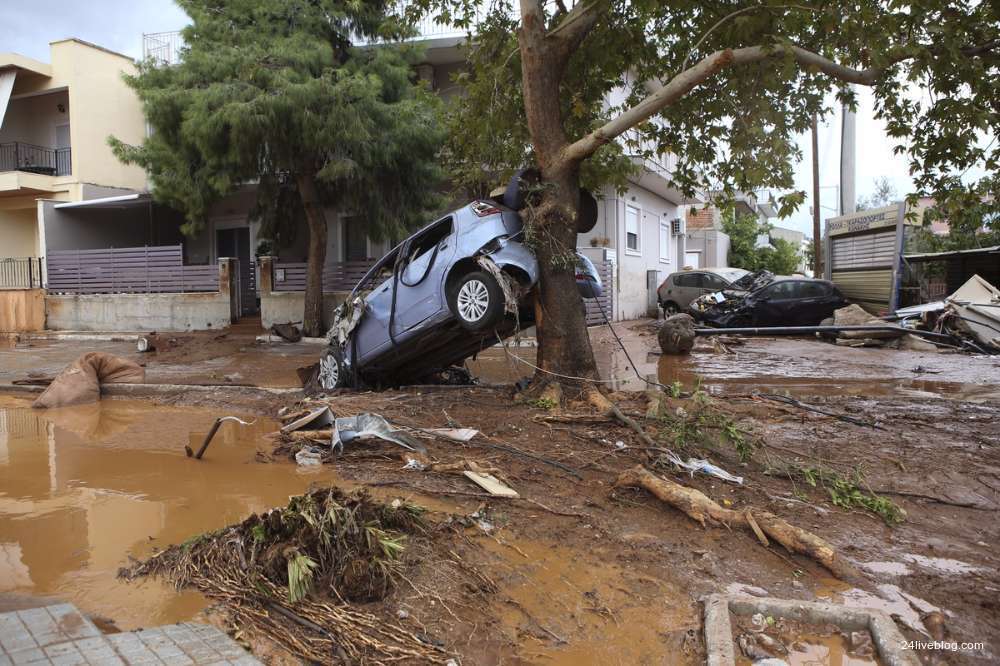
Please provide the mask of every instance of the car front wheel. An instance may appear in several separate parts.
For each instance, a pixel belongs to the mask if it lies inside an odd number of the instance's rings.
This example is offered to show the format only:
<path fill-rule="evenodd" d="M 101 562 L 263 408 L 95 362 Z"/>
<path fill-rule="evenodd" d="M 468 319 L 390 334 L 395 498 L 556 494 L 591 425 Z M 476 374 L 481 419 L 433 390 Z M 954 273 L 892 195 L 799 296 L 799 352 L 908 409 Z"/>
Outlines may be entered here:
<path fill-rule="evenodd" d="M 452 291 L 449 300 L 450 310 L 463 327 L 472 331 L 486 331 L 495 328 L 502 318 L 505 310 L 504 296 L 501 287 L 493 276 L 483 271 L 473 271 L 463 276 Z"/>
<path fill-rule="evenodd" d="M 343 361 L 342 351 L 338 348 L 334 347 L 326 351 L 320 358 L 317 377 L 317 381 L 320 387 L 325 390 L 331 390 L 344 387 L 348 385 L 348 373 Z"/>
<path fill-rule="evenodd" d="M 665 318 L 671 316 L 678 314 L 680 310 L 679 306 L 675 303 L 671 302 L 667 302 L 662 304 Z"/>

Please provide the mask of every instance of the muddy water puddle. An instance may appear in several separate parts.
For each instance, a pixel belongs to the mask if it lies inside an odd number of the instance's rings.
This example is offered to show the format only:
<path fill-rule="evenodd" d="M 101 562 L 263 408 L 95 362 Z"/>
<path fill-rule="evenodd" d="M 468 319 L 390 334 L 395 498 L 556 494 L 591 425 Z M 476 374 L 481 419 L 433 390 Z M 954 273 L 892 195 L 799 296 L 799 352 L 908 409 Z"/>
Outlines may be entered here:
<path fill-rule="evenodd" d="M 26 599 L 67 600 L 90 614 L 113 619 L 122 630 L 190 619 L 206 605 L 197 592 L 178 592 L 154 580 L 130 585 L 116 580 L 116 572 L 131 557 L 146 557 L 155 550 L 286 502 L 289 495 L 303 493 L 310 484 L 333 480 L 332 472 L 298 473 L 296 466 L 255 463 L 258 447 L 267 447 L 263 436 L 277 427 L 265 418 L 248 427 L 225 423 L 201 462 L 186 458 L 184 445 L 197 449 L 217 414 L 208 410 L 159 406 L 141 402 L 115 401 L 42 411 L 29 409 L 27 401 L 0 397 L 0 610 L 29 603 Z"/>
<path fill-rule="evenodd" d="M 560 665 L 597 664 L 700 664 L 693 649 L 700 640 L 695 636 L 700 624 L 699 607 L 684 591 L 665 581 L 639 574 L 604 558 L 593 550 L 586 552 L 552 543 L 514 539 L 495 541 L 483 538 L 482 545 L 499 560 L 490 572 L 501 588 L 497 608 L 501 626 L 515 652 L 512 663 L 540 663 Z"/>
<path fill-rule="evenodd" d="M 952 355 L 922 354 L 889 350 L 844 349 L 823 342 L 793 339 L 772 340 L 748 339 L 743 345 L 731 347 L 733 354 L 716 353 L 701 342 L 690 355 L 674 356 L 659 354 L 655 336 L 624 332 L 622 339 L 627 355 L 614 339 L 600 331 L 592 331 L 593 346 L 600 374 L 614 390 L 643 390 L 652 382 L 668 386 L 678 384 L 688 391 L 696 387 L 718 396 L 758 392 L 774 392 L 802 398 L 816 395 L 921 398 L 949 398 L 965 400 L 1000 400 L 1000 372 L 990 359 L 962 356 L 959 364 Z M 466 362 L 473 376 L 490 383 L 512 383 L 533 374 L 536 350 L 529 347 L 511 348 L 493 347 Z"/>
<path fill-rule="evenodd" d="M 880 666 L 884 662 L 873 656 L 869 657 L 859 656 L 851 652 L 849 642 L 845 637 L 838 633 L 830 635 L 812 634 L 803 634 L 797 637 L 788 650 L 781 658 L 787 666 Z M 736 662 L 736 666 L 751 666 L 754 662 L 739 653 Z"/>

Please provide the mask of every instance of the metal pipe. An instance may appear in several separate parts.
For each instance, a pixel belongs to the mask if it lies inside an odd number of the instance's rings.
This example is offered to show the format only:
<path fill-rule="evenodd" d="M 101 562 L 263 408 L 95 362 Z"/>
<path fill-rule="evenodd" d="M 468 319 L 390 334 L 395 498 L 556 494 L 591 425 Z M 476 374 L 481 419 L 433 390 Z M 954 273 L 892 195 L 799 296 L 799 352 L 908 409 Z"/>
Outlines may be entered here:
<path fill-rule="evenodd" d="M 908 333 L 929 338 L 947 340 L 955 340 L 954 336 L 948 334 L 912 329 L 908 329 L 890 325 L 818 325 L 812 326 L 756 327 L 730 328 L 696 328 L 695 333 L 699 336 L 728 335 L 804 335 L 814 333 L 867 332 L 897 332 L 902 335 Z"/>

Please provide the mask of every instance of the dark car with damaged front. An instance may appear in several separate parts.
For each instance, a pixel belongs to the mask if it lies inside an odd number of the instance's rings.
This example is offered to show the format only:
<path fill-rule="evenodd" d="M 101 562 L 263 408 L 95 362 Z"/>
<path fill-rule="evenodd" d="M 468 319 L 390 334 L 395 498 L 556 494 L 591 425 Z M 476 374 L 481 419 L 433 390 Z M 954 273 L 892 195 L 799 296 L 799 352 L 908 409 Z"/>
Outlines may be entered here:
<path fill-rule="evenodd" d="M 521 214 L 492 200 L 472 202 L 416 232 L 376 262 L 334 314 L 333 326 L 328 334 L 329 346 L 321 358 L 315 382 L 323 389 L 362 385 L 379 386 L 415 383 L 448 371 L 465 359 L 532 324 L 534 312 L 527 297 L 537 283 L 539 274 L 537 259 L 523 242 Z M 593 264 L 578 254 L 576 277 L 581 297 L 601 296 L 601 281 Z"/>
<path fill-rule="evenodd" d="M 702 308 L 698 317 L 704 324 L 722 328 L 819 325 L 824 319 L 832 316 L 835 310 L 849 304 L 834 283 L 824 280 L 793 276 L 789 277 L 774 277 L 761 287 L 759 278 L 750 291 L 729 290 L 702 297 L 698 303 Z"/>

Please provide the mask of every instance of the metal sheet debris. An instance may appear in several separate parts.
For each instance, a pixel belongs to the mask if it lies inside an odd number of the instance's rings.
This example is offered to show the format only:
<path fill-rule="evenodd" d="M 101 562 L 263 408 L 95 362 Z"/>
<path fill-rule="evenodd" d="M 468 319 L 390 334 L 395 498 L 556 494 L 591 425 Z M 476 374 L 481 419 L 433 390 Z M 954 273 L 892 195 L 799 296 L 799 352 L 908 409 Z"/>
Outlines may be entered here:
<path fill-rule="evenodd" d="M 334 426 L 331 445 L 335 451 L 342 452 L 345 444 L 355 440 L 367 437 L 374 437 L 394 443 L 408 450 L 426 453 L 426 448 L 417 441 L 400 431 L 393 428 L 386 419 L 379 415 L 368 413 L 363 413 L 353 417 L 336 418 Z"/>

